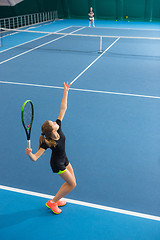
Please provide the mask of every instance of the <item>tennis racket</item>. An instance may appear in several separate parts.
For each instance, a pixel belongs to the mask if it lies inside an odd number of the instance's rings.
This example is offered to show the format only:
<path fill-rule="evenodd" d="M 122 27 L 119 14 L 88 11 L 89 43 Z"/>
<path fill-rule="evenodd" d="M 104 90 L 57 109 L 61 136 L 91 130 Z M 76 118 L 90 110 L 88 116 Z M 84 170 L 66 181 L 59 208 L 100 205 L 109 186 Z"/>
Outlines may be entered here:
<path fill-rule="evenodd" d="M 21 116 L 22 123 L 26 133 L 27 137 L 27 146 L 30 150 L 31 147 L 31 144 L 30 139 L 31 131 L 34 115 L 34 109 L 33 104 L 31 100 L 26 100 L 28 101 L 25 101 L 22 107 Z"/>

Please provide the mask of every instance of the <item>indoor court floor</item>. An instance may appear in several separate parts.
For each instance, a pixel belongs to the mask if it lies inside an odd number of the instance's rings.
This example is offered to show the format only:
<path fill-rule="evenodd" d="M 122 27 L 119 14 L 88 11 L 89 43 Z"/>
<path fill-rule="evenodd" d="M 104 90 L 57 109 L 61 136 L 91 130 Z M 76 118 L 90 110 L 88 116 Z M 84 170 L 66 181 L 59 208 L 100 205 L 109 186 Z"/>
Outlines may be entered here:
<path fill-rule="evenodd" d="M 23 32 L 1 36 L 0 61 L 1 152 L 0 196 L 1 200 L 0 211 L 0 240 L 18 239 L 77 240 L 160 240 L 160 196 L 159 192 L 160 180 L 160 28 L 157 23 L 145 23 L 102 21 L 96 21 L 96 27 L 88 28 L 88 20 L 58 20 L 56 21 L 29 27 L 24 29 L 38 32 L 25 35 Z M 67 112 L 61 126 L 66 137 L 66 150 L 68 158 L 73 167 L 77 181 L 77 187 L 66 198 L 67 204 L 60 215 L 54 215 L 50 210 L 46 208 L 45 203 L 56 193 L 63 182 L 59 176 L 52 173 L 50 166 L 50 159 L 51 151 L 47 150 L 43 156 L 36 162 L 32 162 L 25 154 L 26 138 L 21 122 L 21 107 L 28 98 L 33 101 L 35 113 L 31 137 L 31 141 L 33 152 L 38 150 L 38 140 L 41 133 L 41 126 L 46 119 L 56 121 L 58 116 L 63 92 L 63 81 L 72 83 L 69 91 Z M 103 51 L 99 54 L 99 38 L 90 37 L 86 35 L 109 36 L 103 38 Z M 73 36 L 74 33 L 86 36 Z M 56 32 L 60 34 L 45 34 Z"/>

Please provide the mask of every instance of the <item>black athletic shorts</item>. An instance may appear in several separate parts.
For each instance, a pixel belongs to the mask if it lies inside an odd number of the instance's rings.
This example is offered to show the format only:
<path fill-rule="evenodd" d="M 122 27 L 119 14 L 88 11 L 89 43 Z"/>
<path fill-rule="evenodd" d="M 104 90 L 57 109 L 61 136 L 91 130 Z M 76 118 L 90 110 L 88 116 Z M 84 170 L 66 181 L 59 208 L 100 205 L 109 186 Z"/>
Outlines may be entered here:
<path fill-rule="evenodd" d="M 66 167 L 68 166 L 69 162 L 68 158 L 66 157 L 63 158 L 51 159 L 50 164 L 53 172 L 56 173 L 60 174 L 66 171 Z"/>

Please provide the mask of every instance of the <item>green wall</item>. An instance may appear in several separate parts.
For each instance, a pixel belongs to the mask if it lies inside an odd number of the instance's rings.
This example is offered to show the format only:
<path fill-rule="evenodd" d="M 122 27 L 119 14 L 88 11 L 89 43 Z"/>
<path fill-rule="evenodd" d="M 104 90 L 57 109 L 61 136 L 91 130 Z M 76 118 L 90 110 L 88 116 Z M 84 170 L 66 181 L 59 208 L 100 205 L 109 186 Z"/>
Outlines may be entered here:
<path fill-rule="evenodd" d="M 146 0 L 124 0 L 124 16 L 128 16 L 132 19 L 136 19 L 143 20 L 145 16 L 146 2 Z"/>
<path fill-rule="evenodd" d="M 151 9 L 152 7 L 153 15 L 153 19 L 156 20 L 160 20 L 160 0 L 153 0 L 155 1 L 151 0 L 153 1 L 152 5 Z"/>
<path fill-rule="evenodd" d="M 93 6 L 95 14 L 96 19 L 103 19 L 114 20 L 116 19 L 120 20 L 124 20 L 127 15 L 130 20 L 145 21 L 159 21 L 160 19 L 160 0 L 87 0 L 80 0 L 82 1 L 74 0 L 63 0 L 63 7 L 65 4 L 65 16 L 69 18 L 87 18 L 88 16 L 88 11 L 90 6 Z"/>
<path fill-rule="evenodd" d="M 97 19 L 104 19 L 113 20 L 117 19 L 120 20 L 124 20 L 127 15 L 129 20 L 144 21 L 160 21 L 160 0 L 25 0 L 13 7 L 0 7 L 0 18 L 32 13 L 41 12 L 47 11 L 58 10 L 58 14 L 59 18 L 76 18 L 87 19 L 88 15 L 89 7 L 92 5 Z"/>

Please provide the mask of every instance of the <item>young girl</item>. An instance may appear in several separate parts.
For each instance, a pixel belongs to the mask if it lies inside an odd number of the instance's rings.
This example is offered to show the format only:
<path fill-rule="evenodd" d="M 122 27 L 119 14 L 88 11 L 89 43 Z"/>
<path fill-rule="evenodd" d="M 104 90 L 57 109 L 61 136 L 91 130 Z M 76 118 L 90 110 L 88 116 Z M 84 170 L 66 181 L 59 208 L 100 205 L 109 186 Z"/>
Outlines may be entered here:
<path fill-rule="evenodd" d="M 91 20 L 93 24 L 93 27 L 95 27 L 94 22 L 94 14 L 93 9 L 94 8 L 90 7 L 90 10 L 88 14 L 89 16 L 89 27 L 91 27 Z"/>
<path fill-rule="evenodd" d="M 76 181 L 73 169 L 67 158 L 65 150 L 65 137 L 62 131 L 61 127 L 61 123 L 64 117 L 65 113 L 67 109 L 67 101 L 70 84 L 68 86 L 68 81 L 66 85 L 64 82 L 64 91 L 62 100 L 61 104 L 60 113 L 57 120 L 55 122 L 46 120 L 41 127 L 42 133 L 39 139 L 39 150 L 34 154 L 32 153 L 32 149 L 26 149 L 25 152 L 30 158 L 32 161 L 36 161 L 45 151 L 49 147 L 52 151 L 51 159 L 50 161 L 51 167 L 54 173 L 58 173 L 62 178 L 65 182 L 61 187 L 53 199 L 48 201 L 45 205 L 52 210 L 55 214 L 60 214 L 62 210 L 58 207 L 63 206 L 67 203 L 65 201 L 59 200 L 62 198 L 76 187 Z"/>

